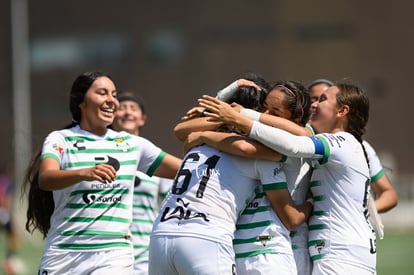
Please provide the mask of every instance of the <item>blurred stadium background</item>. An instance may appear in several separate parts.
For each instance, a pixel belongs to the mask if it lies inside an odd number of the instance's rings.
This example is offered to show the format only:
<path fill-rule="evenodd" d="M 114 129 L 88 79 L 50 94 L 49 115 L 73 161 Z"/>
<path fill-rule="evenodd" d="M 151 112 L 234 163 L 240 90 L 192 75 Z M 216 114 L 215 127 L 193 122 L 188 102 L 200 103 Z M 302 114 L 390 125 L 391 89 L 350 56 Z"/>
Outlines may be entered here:
<path fill-rule="evenodd" d="M 181 155 L 182 147 L 172 134 L 173 127 L 202 94 L 212 94 L 249 71 L 259 73 L 268 80 L 291 79 L 307 83 L 317 78 L 326 78 L 334 81 L 348 78 L 368 91 L 371 101 L 370 120 L 366 138 L 376 149 L 399 195 L 400 203 L 396 208 L 382 216 L 387 230 L 411 234 L 414 230 L 414 172 L 412 165 L 414 130 L 410 122 L 414 99 L 410 84 L 414 62 L 414 38 L 411 31 L 414 22 L 412 14 L 414 3 L 405 1 L 364 1 L 346 0 L 282 1 L 270 0 L 248 1 L 244 0 L 210 1 L 147 1 L 125 0 L 121 1 L 95 0 L 82 1 L 22 0 L 0 0 L 0 113 L 2 129 L 0 133 L 0 163 L 7 163 L 11 175 L 18 185 L 33 151 L 39 150 L 43 139 L 48 132 L 68 124 L 71 119 L 68 107 L 68 92 L 75 77 L 83 71 L 102 70 L 112 75 L 119 90 L 134 89 L 143 97 L 150 119 L 141 134 L 169 152 Z M 16 216 L 21 224 L 24 220 L 24 205 L 16 198 Z M 26 244 L 37 243 L 21 230 Z M 412 235 L 404 243 L 414 244 Z"/>

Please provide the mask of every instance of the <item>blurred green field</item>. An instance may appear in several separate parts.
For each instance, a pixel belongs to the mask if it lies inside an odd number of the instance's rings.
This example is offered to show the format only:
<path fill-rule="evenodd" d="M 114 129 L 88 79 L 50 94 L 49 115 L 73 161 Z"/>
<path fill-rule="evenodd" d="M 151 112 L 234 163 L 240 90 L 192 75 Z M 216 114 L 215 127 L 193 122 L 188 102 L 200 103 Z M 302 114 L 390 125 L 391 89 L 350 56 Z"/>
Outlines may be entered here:
<path fill-rule="evenodd" d="M 25 272 L 18 275 L 36 275 L 38 267 L 39 261 L 41 257 L 43 246 L 43 242 L 42 237 L 38 234 L 31 235 L 24 233 L 22 233 L 19 238 L 20 242 L 20 247 L 19 251 L 18 256 L 23 262 L 25 267 Z M 1 262 L 0 274 L 4 275 L 3 266 L 6 250 L 6 237 L 3 229 L 0 233 L 0 242 L 1 246 L 0 251 L 0 264 Z"/>
<path fill-rule="evenodd" d="M 377 240 L 377 275 L 403 275 L 414 274 L 414 258 L 412 252 L 414 248 L 414 229 L 412 230 L 396 231 L 392 231 L 386 230 L 385 235 L 383 240 Z"/>
<path fill-rule="evenodd" d="M 414 230 L 398 231 L 392 231 L 386 230 L 384 240 L 377 240 L 377 275 L 406 275 L 413 274 L 414 270 L 414 258 L 412 252 L 414 248 Z M 33 235 L 33 236 L 25 234 L 21 236 L 21 247 L 19 257 L 25 262 L 26 268 L 26 272 L 20 275 L 33 275 L 37 274 L 37 270 L 43 247 L 43 242 L 39 234 Z M 0 249 L 0 257 L 2 264 L 4 259 L 6 239 L 3 230 L 0 234 L 0 243 L 2 246 Z M 4 274 L 2 270 L 0 274 Z"/>

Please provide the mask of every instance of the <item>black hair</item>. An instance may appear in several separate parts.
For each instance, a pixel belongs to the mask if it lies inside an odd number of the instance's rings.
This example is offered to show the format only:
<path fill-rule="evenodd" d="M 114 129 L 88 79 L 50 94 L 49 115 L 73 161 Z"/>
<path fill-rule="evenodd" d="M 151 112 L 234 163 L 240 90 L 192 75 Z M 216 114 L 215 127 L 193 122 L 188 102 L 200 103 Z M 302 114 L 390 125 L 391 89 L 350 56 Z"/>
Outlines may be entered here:
<path fill-rule="evenodd" d="M 54 211 L 54 207 L 53 192 L 40 189 L 39 184 L 39 173 L 41 157 L 41 151 L 39 150 L 36 154 L 32 160 L 26 173 L 22 187 L 22 196 L 27 195 L 28 203 L 28 207 L 26 213 L 26 221 L 25 228 L 29 233 L 33 233 L 37 229 L 41 232 L 44 238 L 46 238 L 48 231 L 50 227 L 50 219 Z"/>
<path fill-rule="evenodd" d="M 335 85 L 340 91 L 336 97 L 338 105 L 342 106 L 344 105 L 348 105 L 350 109 L 348 116 L 348 126 L 345 130 L 353 134 L 358 141 L 362 142 L 362 136 L 366 131 L 366 127 L 369 117 L 369 98 L 363 90 L 356 86 L 352 84 L 343 82 L 344 83 L 336 83 Z"/>
<path fill-rule="evenodd" d="M 146 114 L 146 111 L 143 103 L 143 99 L 137 96 L 132 92 L 129 92 L 125 91 L 123 92 L 118 92 L 118 97 L 117 95 L 118 100 L 120 103 L 124 101 L 130 101 L 134 102 L 138 105 L 141 110 L 143 114 Z"/>
<path fill-rule="evenodd" d="M 307 85 L 307 89 L 309 90 L 314 86 L 320 84 L 324 84 L 330 87 L 334 85 L 335 84 L 331 81 L 326 79 L 317 79 L 311 82 Z"/>
<path fill-rule="evenodd" d="M 304 126 L 307 122 L 309 118 L 310 113 L 309 111 L 311 103 L 309 92 L 307 88 L 299 81 L 278 81 L 274 83 L 273 82 L 271 90 L 275 90 L 274 89 L 282 91 L 286 96 L 286 100 L 284 103 L 286 108 L 290 111 L 292 115 L 291 120 L 299 118 L 300 119 L 299 123 Z"/>
<path fill-rule="evenodd" d="M 255 82 L 261 89 L 259 90 L 254 87 L 250 86 L 243 86 L 239 87 L 237 92 L 232 95 L 226 103 L 232 103 L 234 102 L 241 105 L 245 108 L 247 108 L 262 112 L 264 108 L 264 102 L 268 91 L 270 86 L 266 80 L 262 77 L 256 74 L 252 73 L 247 73 L 243 78 Z"/>
<path fill-rule="evenodd" d="M 83 73 L 77 77 L 73 83 L 72 87 L 70 91 L 70 111 L 72 115 L 73 123 L 75 124 L 79 124 L 81 120 L 81 112 L 79 106 L 83 101 L 86 93 L 91 86 L 93 82 L 97 79 L 101 77 L 106 77 L 112 80 L 112 78 L 107 74 L 103 72 L 99 71 L 94 71 L 92 72 L 87 72 Z"/>
<path fill-rule="evenodd" d="M 362 147 L 364 154 L 368 167 L 370 167 L 370 163 L 366 149 L 363 143 L 363 136 L 366 131 L 366 126 L 368 122 L 370 105 L 368 96 L 362 89 L 357 86 L 353 84 L 344 82 L 336 83 L 335 82 L 335 86 L 341 91 L 336 95 L 337 104 L 341 106 L 348 105 L 350 110 L 347 116 L 348 118 L 348 125 L 346 131 L 350 133 L 358 140 Z"/>

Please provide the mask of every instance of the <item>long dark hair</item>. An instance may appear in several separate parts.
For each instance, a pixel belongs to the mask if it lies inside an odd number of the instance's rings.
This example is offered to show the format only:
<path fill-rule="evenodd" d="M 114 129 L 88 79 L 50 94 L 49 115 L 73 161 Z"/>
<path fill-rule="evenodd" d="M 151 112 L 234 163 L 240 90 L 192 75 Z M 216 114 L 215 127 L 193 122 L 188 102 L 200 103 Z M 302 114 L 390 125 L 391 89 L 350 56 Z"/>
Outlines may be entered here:
<path fill-rule="evenodd" d="M 26 213 L 26 218 L 27 218 L 25 227 L 28 232 L 33 233 L 36 228 L 43 234 L 43 238 L 45 238 L 47 234 L 50 227 L 50 218 L 54 210 L 54 204 L 53 195 L 52 191 L 46 191 L 39 188 L 39 172 L 41 156 L 41 151 L 39 151 L 34 157 L 30 164 L 25 176 L 22 188 L 23 195 L 27 195 L 28 203 L 28 207 Z"/>
<path fill-rule="evenodd" d="M 369 117 L 369 99 L 365 92 L 360 88 L 352 84 L 346 83 L 336 83 L 335 86 L 337 86 L 340 91 L 336 96 L 337 104 L 341 106 L 348 105 L 350 109 L 348 116 L 348 126 L 345 130 L 353 134 L 358 141 L 362 142 L 362 136 L 366 131 L 366 127 Z"/>
<path fill-rule="evenodd" d="M 257 74 L 250 72 L 245 74 L 244 79 L 252 81 L 262 89 L 258 90 L 254 87 L 248 86 L 243 86 L 239 87 L 237 92 L 232 95 L 232 97 L 227 100 L 227 103 L 231 103 L 234 102 L 241 105 L 245 108 L 247 108 L 262 112 L 264 108 L 264 102 L 268 91 L 270 87 L 268 83 L 264 78 Z"/>
<path fill-rule="evenodd" d="M 28 203 L 28 207 L 26 213 L 26 218 L 27 218 L 25 227 L 27 231 L 31 233 L 38 229 L 43 235 L 45 239 L 50 228 L 50 219 L 53 213 L 55 207 L 53 197 L 53 192 L 40 189 L 39 184 L 39 174 L 41 159 L 41 151 L 38 151 L 34 156 L 26 172 L 22 186 L 22 194 L 23 196 L 27 195 Z M 70 93 L 70 110 L 72 114 L 72 122 L 64 128 L 70 128 L 81 122 L 81 112 L 79 106 L 83 101 L 86 93 L 94 81 L 98 78 L 103 76 L 111 79 L 111 77 L 105 73 L 97 71 L 92 72 L 86 72 L 78 76 L 73 83 Z"/>
<path fill-rule="evenodd" d="M 366 126 L 368 122 L 370 105 L 368 96 L 362 89 L 355 85 L 348 83 L 342 82 L 334 84 L 336 85 L 340 91 L 336 97 L 337 103 L 339 106 L 348 105 L 350 109 L 348 116 L 348 125 L 346 131 L 352 134 L 360 143 L 363 149 L 364 155 L 369 168 L 370 166 L 369 159 L 364 145 L 363 144 L 363 136 L 366 131 Z"/>

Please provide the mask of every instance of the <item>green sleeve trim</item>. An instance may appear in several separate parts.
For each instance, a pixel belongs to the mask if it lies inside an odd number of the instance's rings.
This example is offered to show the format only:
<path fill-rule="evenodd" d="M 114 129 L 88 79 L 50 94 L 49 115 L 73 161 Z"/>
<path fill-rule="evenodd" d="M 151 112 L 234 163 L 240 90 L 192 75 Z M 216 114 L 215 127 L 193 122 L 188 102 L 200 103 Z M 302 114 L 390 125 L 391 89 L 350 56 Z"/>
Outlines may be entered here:
<path fill-rule="evenodd" d="M 51 153 L 46 153 L 41 156 L 41 160 L 48 158 L 50 158 L 55 159 L 60 165 L 60 159 L 55 155 Z"/>
<path fill-rule="evenodd" d="M 371 178 L 371 183 L 375 183 L 380 178 L 384 175 L 384 171 L 382 168 L 378 173 Z"/>
<path fill-rule="evenodd" d="M 165 157 L 167 153 L 163 151 L 161 151 L 161 152 L 157 158 L 149 168 L 147 172 L 147 175 L 152 176 L 153 176 L 153 174 L 156 169 L 161 163 L 162 161 Z"/>
<path fill-rule="evenodd" d="M 281 163 L 285 163 L 287 159 L 287 156 L 282 154 L 282 157 L 280 161 Z"/>
<path fill-rule="evenodd" d="M 264 184 L 263 186 L 263 190 L 265 191 L 274 190 L 278 190 L 287 189 L 288 187 L 288 186 L 286 182 L 279 182 L 275 183 L 269 184 Z"/>

